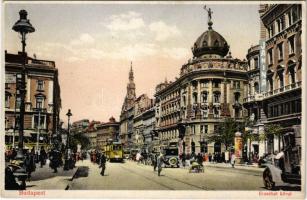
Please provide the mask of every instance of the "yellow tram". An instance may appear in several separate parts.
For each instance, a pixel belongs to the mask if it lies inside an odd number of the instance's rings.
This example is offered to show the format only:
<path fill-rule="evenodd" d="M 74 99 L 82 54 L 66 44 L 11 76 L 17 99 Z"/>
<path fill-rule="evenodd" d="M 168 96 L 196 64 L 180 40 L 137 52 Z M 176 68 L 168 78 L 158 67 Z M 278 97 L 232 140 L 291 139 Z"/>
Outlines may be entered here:
<path fill-rule="evenodd" d="M 107 159 L 111 161 L 109 162 L 116 162 L 114 161 L 121 162 L 123 161 L 123 155 L 124 157 L 122 145 L 120 142 L 116 142 L 112 141 L 111 142 L 107 142 L 109 143 L 105 146 L 105 151 Z"/>

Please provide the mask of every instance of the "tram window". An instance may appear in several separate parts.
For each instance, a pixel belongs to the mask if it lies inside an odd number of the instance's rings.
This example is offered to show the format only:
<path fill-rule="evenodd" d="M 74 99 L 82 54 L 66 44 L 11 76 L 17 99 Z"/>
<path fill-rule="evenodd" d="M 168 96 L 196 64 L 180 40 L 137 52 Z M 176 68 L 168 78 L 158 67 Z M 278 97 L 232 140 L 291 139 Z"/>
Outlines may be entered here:
<path fill-rule="evenodd" d="M 121 150 L 121 146 L 113 146 L 113 150 Z"/>

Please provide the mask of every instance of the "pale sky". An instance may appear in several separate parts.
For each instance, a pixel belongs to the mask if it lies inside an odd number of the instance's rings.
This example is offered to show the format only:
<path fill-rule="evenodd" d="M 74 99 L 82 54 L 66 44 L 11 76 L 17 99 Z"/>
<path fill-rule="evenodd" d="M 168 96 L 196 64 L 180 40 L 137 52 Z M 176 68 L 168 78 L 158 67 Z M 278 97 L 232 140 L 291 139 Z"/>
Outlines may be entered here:
<path fill-rule="evenodd" d="M 73 114 L 72 121 L 83 119 L 106 121 L 112 116 L 118 120 L 125 95 L 131 60 L 133 64 L 137 96 L 146 93 L 153 98 L 155 86 L 166 78 L 173 81 L 175 77 L 179 77 L 180 68 L 192 57 L 191 48 L 196 40 L 207 28 L 207 14 L 203 9 L 203 4 L 164 3 L 162 4 L 91 4 L 87 3 L 79 4 L 42 4 L 38 3 L 32 4 L 5 4 L 5 12 L 4 17 L 5 25 L 4 48 L 10 53 L 17 53 L 21 48 L 20 40 L 16 32 L 11 29 L 14 24 L 19 18 L 19 10 L 24 9 L 28 11 L 28 18 L 37 31 L 28 35 L 26 50 L 31 57 L 35 52 L 37 59 L 54 60 L 59 71 L 62 103 L 61 118 L 67 122 L 66 112 L 70 108 Z M 233 57 L 244 59 L 249 47 L 258 43 L 259 37 L 259 17 L 257 4 L 236 5 L 232 3 L 228 5 L 213 5 L 207 4 L 213 11 L 212 17 L 213 29 L 221 34 L 228 41 Z"/>

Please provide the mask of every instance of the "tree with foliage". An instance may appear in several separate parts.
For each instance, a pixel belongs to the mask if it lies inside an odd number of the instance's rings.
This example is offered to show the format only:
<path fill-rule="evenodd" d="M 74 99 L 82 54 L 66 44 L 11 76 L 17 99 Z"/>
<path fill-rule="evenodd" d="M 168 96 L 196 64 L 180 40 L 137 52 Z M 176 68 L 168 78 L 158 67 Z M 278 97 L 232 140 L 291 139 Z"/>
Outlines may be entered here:
<path fill-rule="evenodd" d="M 89 138 L 88 138 L 81 133 L 77 133 L 75 134 L 71 134 L 69 139 L 70 139 L 69 144 L 71 149 L 76 150 L 77 150 L 77 145 L 80 144 L 84 150 L 85 149 L 88 147 L 89 143 L 90 143 Z"/>
<path fill-rule="evenodd" d="M 214 134 L 208 136 L 208 141 L 211 142 L 220 143 L 225 145 L 227 151 L 228 149 L 228 148 L 234 145 L 234 139 L 236 130 L 237 131 L 241 131 L 242 129 L 242 123 L 236 121 L 232 118 L 225 118 L 225 120 L 221 123 L 218 125 L 217 130 L 214 131 Z"/>
<path fill-rule="evenodd" d="M 278 138 L 278 151 L 280 151 L 280 139 L 283 132 L 283 127 L 279 124 L 269 124 L 265 126 L 265 134 L 266 138 L 273 136 L 277 136 Z"/>

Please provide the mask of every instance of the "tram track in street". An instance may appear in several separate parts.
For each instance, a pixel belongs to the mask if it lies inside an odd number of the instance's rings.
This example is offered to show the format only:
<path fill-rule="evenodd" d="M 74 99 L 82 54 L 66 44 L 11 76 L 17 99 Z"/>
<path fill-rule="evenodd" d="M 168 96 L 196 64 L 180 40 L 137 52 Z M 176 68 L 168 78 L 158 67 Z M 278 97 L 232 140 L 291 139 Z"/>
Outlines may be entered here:
<path fill-rule="evenodd" d="M 171 190 L 175 190 L 175 189 L 170 187 L 167 185 L 161 183 L 152 179 L 152 178 L 147 177 L 139 173 L 137 173 L 134 171 L 130 169 L 126 168 L 122 166 L 120 166 L 121 168 L 125 170 L 135 174 L 142 177 L 143 178 L 144 178 L 157 184 L 164 187 L 169 189 Z"/>
<path fill-rule="evenodd" d="M 162 175 L 165 178 L 167 178 L 171 180 L 179 182 L 183 184 L 188 185 L 192 187 L 197 188 L 196 190 L 210 190 L 207 188 L 203 187 L 189 183 L 178 179 L 170 176 Z M 135 172 L 136 171 L 131 170 L 131 172 L 132 172 L 146 178 L 147 179 L 153 181 L 153 179 L 151 178 L 147 178 L 149 177 L 144 176 L 144 174 L 140 174 Z M 148 171 L 148 170 L 141 167 L 142 166 L 136 166 L 138 167 L 144 171 L 151 173 L 150 172 L 152 171 Z M 161 182 L 154 181 L 154 182 L 164 186 L 165 188 L 164 184 L 159 183 Z M 174 190 L 176 189 L 172 188 L 170 189 Z M 168 185 L 167 188 L 170 188 Z M 126 169 L 128 170 L 127 167 Z"/>

